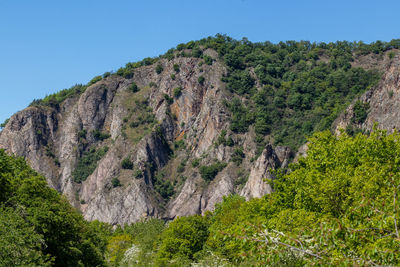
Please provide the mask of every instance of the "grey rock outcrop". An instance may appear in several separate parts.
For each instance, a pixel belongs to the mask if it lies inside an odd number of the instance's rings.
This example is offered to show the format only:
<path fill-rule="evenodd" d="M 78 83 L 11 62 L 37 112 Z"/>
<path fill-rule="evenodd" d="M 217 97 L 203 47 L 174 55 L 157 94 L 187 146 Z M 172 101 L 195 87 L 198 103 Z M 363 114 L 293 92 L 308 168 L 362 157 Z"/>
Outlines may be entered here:
<path fill-rule="evenodd" d="M 226 70 L 217 60 L 210 66 L 206 65 L 200 66 L 200 59 L 192 58 L 178 58 L 172 61 L 163 59 L 158 62 L 165 68 L 161 74 L 157 74 L 153 66 L 145 66 L 134 70 L 134 78 L 128 79 L 113 75 L 90 86 L 82 93 L 66 99 L 58 106 L 46 106 L 30 107 L 13 115 L 7 125 L 0 134 L 0 148 L 4 148 L 10 153 L 25 157 L 33 168 L 47 177 L 49 185 L 68 197 L 71 203 L 81 210 L 85 218 L 89 220 L 97 219 L 114 224 L 122 224 L 136 221 L 145 216 L 172 218 L 176 216 L 200 213 L 207 209 L 212 209 L 216 202 L 221 201 L 222 196 L 235 192 L 234 177 L 229 167 L 223 171 L 207 186 L 196 169 L 187 167 L 183 175 L 187 177 L 180 187 L 175 188 L 175 197 L 169 200 L 162 198 L 155 188 L 157 181 L 156 174 L 164 168 L 172 168 L 179 160 L 201 158 L 203 164 L 211 164 L 215 159 L 227 160 L 232 152 L 224 148 L 215 148 L 214 143 L 221 130 L 228 127 L 227 113 L 222 102 L 227 98 L 221 78 Z M 106 153 L 98 162 L 93 172 L 82 183 L 73 182 L 74 170 L 87 151 L 106 148 Z M 146 103 L 145 109 L 151 110 L 159 123 L 152 128 L 132 133 L 126 121 L 133 116 L 140 116 L 136 101 Z M 178 140 L 183 140 L 186 148 L 183 152 L 175 151 L 172 158 L 170 149 Z M 121 161 L 127 157 L 134 165 L 133 171 L 121 168 Z M 141 90 L 137 94 L 129 92 L 128 88 L 134 81 Z M 100 139 L 95 137 L 95 132 L 109 134 L 110 138 Z M 180 96 L 174 96 L 173 90 L 179 86 L 182 90 Z M 113 186 L 112 181 L 116 177 L 122 186 Z M 164 95 L 168 95 L 175 100 L 170 105 Z M 174 63 L 180 65 L 180 71 L 176 72 L 173 67 Z M 197 82 L 201 75 L 205 78 L 204 83 Z M 171 180 L 172 173 L 162 179 Z M 215 57 L 212 50 L 205 52 Z M 135 177 L 134 172 L 140 172 L 140 177 Z M 172 72 L 176 78 L 171 80 Z"/>
<path fill-rule="evenodd" d="M 280 167 L 286 168 L 289 161 L 292 156 L 292 152 L 289 148 L 283 147 L 278 147 L 274 150 L 271 145 L 267 145 L 260 156 L 256 161 L 252 168 L 247 182 L 242 190 L 241 189 L 240 195 L 244 196 L 247 200 L 253 198 L 258 198 L 263 196 L 272 192 L 272 187 L 265 181 L 275 179 L 271 171 Z"/>
<path fill-rule="evenodd" d="M 381 79 L 378 84 L 366 92 L 356 100 L 358 100 L 369 105 L 368 115 L 365 121 L 358 125 L 361 129 L 371 131 L 375 123 L 381 129 L 387 129 L 390 133 L 394 129 L 400 129 L 400 57 L 398 53 L 390 60 L 387 56 L 380 68 L 383 74 Z M 336 133 L 340 135 L 340 129 L 345 129 L 350 124 L 354 114 L 354 103 L 348 107 L 345 112 L 340 115 L 338 119 L 334 122 L 333 127 Z"/>

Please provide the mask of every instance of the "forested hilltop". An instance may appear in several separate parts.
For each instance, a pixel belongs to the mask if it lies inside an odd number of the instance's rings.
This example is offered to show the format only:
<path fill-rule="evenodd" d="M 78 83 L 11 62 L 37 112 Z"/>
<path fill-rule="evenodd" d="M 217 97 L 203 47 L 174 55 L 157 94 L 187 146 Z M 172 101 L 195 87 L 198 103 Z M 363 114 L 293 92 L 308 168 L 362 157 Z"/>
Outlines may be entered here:
<path fill-rule="evenodd" d="M 391 50 L 386 56 L 393 59 L 396 50 L 400 48 L 400 39 L 384 42 L 379 41 L 369 44 L 358 42 L 339 41 L 335 43 L 313 43 L 306 41 L 290 41 L 274 44 L 269 42 L 259 43 L 252 43 L 245 38 L 239 41 L 223 35 L 219 35 L 179 45 L 158 58 L 146 58 L 139 62 L 127 64 L 114 73 L 108 72 L 93 78 L 86 86 L 80 85 L 61 91 L 57 94 L 48 96 L 42 100 L 33 100 L 31 106 L 44 105 L 56 106 L 72 95 L 82 93 L 87 87 L 111 75 L 117 75 L 127 78 L 133 78 L 134 69 L 154 64 L 156 73 L 161 73 L 164 67 L 156 62 L 164 58 L 169 61 L 181 57 L 201 58 L 200 64 L 212 65 L 214 60 L 221 60 L 228 69 L 221 79 L 232 94 L 230 101 L 225 103 L 232 115 L 230 129 L 236 133 L 246 133 L 250 125 L 254 126 L 258 143 L 263 143 L 266 136 L 270 136 L 274 144 L 288 146 L 294 149 L 305 143 L 305 138 L 314 132 L 329 129 L 336 118 L 351 102 L 354 98 L 364 92 L 379 81 L 379 61 L 383 61 L 384 52 Z M 204 53 L 208 48 L 218 52 L 218 57 L 214 58 Z M 355 123 L 362 123 L 363 114 L 356 114 Z M 365 113 L 368 108 L 360 106 L 360 113 Z M 179 65 L 174 65 L 175 72 L 179 72 Z M 171 74 L 172 80 L 175 74 Z"/>
<path fill-rule="evenodd" d="M 77 85 L 33 102 L 1 125 L 0 149 L 0 265 L 13 266 L 268 266 L 285 265 L 295 266 L 343 264 L 348 265 L 399 265 L 398 205 L 400 138 L 395 129 L 400 129 L 400 40 L 367 44 L 360 42 L 313 43 L 302 41 L 252 43 L 246 39 L 236 40 L 224 35 L 218 35 L 180 45 L 157 58 L 147 58 L 95 77 L 87 85 Z"/>

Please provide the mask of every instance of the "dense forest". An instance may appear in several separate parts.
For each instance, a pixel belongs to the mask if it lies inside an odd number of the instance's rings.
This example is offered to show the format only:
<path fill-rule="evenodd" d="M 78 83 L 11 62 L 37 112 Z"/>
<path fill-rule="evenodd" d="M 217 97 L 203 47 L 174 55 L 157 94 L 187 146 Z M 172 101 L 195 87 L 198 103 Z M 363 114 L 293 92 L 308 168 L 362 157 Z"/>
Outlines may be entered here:
<path fill-rule="evenodd" d="M 93 78 L 87 85 L 77 85 L 32 102 L 31 106 L 59 108 L 64 99 L 82 94 L 88 86 L 112 75 L 130 78 L 137 67 L 154 65 L 157 73 L 163 71 L 157 60 L 179 57 L 202 58 L 202 64 L 212 65 L 217 60 L 226 65 L 226 74 L 220 79 L 225 83 L 230 99 L 224 103 L 231 114 L 230 131 L 238 135 L 254 129 L 259 154 L 267 143 L 288 146 L 295 149 L 309 140 L 307 155 L 285 169 L 274 170 L 273 180 L 268 180 L 274 192 L 261 198 L 248 201 L 237 195 L 229 195 L 209 213 L 178 218 L 169 222 L 153 218 L 122 226 L 115 226 L 97 221 L 88 222 L 57 192 L 47 186 L 46 179 L 31 169 L 22 158 L 11 156 L 0 149 L 0 266 L 191 266 L 290 266 L 343 264 L 348 265 L 400 265 L 398 192 L 400 185 L 400 133 L 391 134 L 376 129 L 371 132 L 362 132 L 358 128 L 367 117 L 369 106 L 361 101 L 355 102 L 351 128 L 344 129 L 339 137 L 329 132 L 333 122 L 355 98 L 376 84 L 382 75 L 377 70 L 366 70 L 353 64 L 356 57 L 370 55 L 394 57 L 392 49 L 400 49 L 400 40 L 367 44 L 360 42 L 312 43 L 308 42 L 252 43 L 245 39 L 238 41 L 223 34 L 179 45 L 158 58 L 148 58 Z M 84 153 L 85 160 L 73 174 L 77 184 L 85 179 L 106 150 L 91 150 Z M 226 167 L 226 162 L 216 162 L 213 169 L 202 166 L 198 169 L 205 181 L 211 180 L 220 169 Z M 217 141 L 229 146 L 234 143 L 224 130 Z M 218 57 L 212 58 L 203 52 L 208 49 L 216 50 Z M 236 147 L 238 161 L 242 160 L 243 151 Z M 134 83 L 131 89 L 134 94 L 138 89 Z M 179 88 L 174 93 L 177 97 L 181 93 Z M 125 169 L 132 169 L 127 160 Z M 97 138 L 103 138 L 100 131 Z M 203 84 L 204 78 L 197 81 Z"/>

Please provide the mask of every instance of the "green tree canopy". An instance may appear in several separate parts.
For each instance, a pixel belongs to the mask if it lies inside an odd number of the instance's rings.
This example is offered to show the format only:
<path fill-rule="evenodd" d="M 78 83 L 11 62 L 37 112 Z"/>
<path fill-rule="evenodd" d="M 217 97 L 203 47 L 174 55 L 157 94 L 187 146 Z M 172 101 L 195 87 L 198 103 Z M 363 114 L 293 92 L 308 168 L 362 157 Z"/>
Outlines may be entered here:
<path fill-rule="evenodd" d="M 65 198 L 60 196 L 58 192 L 48 187 L 45 178 L 31 169 L 23 159 L 7 155 L 4 150 L 0 150 L 0 180 L 3 185 L 0 189 L 1 203 L 2 207 L 0 219 L 1 228 L 0 251 L 5 252 L 1 254 L 0 260 L 11 265 L 6 264 L 5 266 L 12 266 L 16 263 L 22 265 L 44 265 L 53 262 L 54 266 L 104 266 L 105 236 L 101 235 L 72 207 Z M 11 239 L 16 240 L 13 245 L 8 244 Z"/>

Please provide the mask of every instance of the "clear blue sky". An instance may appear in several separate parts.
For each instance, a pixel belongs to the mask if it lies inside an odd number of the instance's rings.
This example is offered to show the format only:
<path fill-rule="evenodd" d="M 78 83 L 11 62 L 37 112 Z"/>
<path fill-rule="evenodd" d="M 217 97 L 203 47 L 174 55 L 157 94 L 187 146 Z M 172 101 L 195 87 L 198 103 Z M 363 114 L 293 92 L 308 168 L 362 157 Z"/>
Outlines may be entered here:
<path fill-rule="evenodd" d="M 400 22 L 399 17 L 400 1 L 338 0 L 333 1 L 301 0 L 296 1 L 242 0 L 163 1 L 81 0 L 58 1 L 54 0 L 0 0 L 0 122 L 27 106 L 34 98 L 40 98 L 78 83 L 87 83 L 92 77 L 111 70 L 115 70 L 131 61 L 136 61 L 149 56 L 157 56 L 180 43 L 222 33 L 238 39 L 245 37 L 254 42 L 258 41 L 305 40 L 315 41 L 360 40 L 367 42 L 378 40 L 388 41 L 395 38 L 400 38 Z"/>

